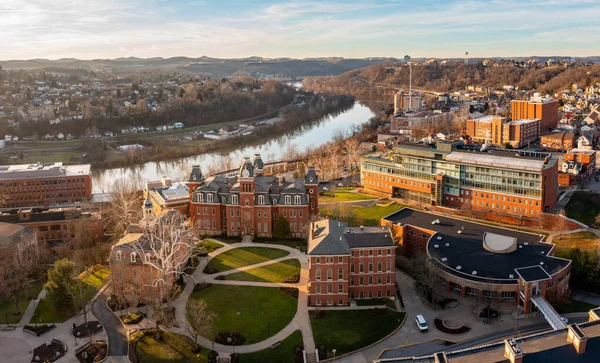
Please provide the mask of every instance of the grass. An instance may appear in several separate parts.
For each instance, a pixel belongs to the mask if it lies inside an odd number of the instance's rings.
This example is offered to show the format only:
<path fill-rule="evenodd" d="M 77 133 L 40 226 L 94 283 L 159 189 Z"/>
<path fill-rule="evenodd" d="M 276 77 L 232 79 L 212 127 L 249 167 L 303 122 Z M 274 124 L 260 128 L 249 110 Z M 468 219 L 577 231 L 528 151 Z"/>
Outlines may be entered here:
<path fill-rule="evenodd" d="M 207 268 L 217 272 L 222 272 L 237 268 L 251 265 L 287 256 L 290 252 L 277 249 L 261 247 L 240 247 L 242 248 L 231 249 L 216 256 L 209 261 Z"/>
<path fill-rule="evenodd" d="M 572 218 L 589 226 L 597 229 L 600 225 L 599 221 L 595 220 L 600 213 L 600 195 L 596 193 L 578 191 L 573 193 L 571 198 L 565 207 L 565 210 L 567 217 Z"/>
<path fill-rule="evenodd" d="M 210 253 L 222 247 L 224 245 L 214 240 L 209 239 L 205 239 L 207 240 L 204 240 L 204 244 L 208 251 Z"/>
<path fill-rule="evenodd" d="M 246 339 L 246 344 L 253 344 L 264 340 L 282 330 L 293 318 L 297 309 L 297 300 L 288 295 L 278 288 L 272 287 L 238 286 L 213 284 L 212 286 L 199 292 L 195 292 L 190 296 L 195 299 L 203 299 L 207 305 L 208 310 L 216 314 L 214 332 L 225 331 L 239 331 Z M 215 336 L 207 337 L 212 340 Z"/>
<path fill-rule="evenodd" d="M 396 308 L 393 300 L 387 299 L 380 299 L 376 298 L 374 299 L 357 299 L 356 302 L 357 306 L 379 306 L 384 305 L 389 307 L 395 310 Z"/>
<path fill-rule="evenodd" d="M 351 225 L 378 226 L 382 218 L 403 208 L 405 206 L 395 203 L 385 206 L 376 205 L 369 207 L 353 206 L 339 212 L 339 213 L 333 208 L 320 208 L 320 214 L 331 217 L 348 223 Z"/>
<path fill-rule="evenodd" d="M 316 346 L 324 345 L 328 353 L 328 357 L 334 357 L 330 350 L 337 349 L 337 356 L 362 348 L 378 341 L 386 336 L 400 326 L 405 317 L 405 313 L 400 312 L 398 313 L 387 310 L 386 314 L 382 315 L 376 315 L 366 310 L 338 310 L 334 311 L 326 311 L 325 317 L 320 319 L 311 316 L 311 323 Z"/>
<path fill-rule="evenodd" d="M 356 188 L 339 188 L 334 191 L 324 192 L 319 194 L 319 203 L 327 203 L 344 202 L 366 200 L 370 200 L 377 199 L 377 197 L 371 195 L 359 193 L 355 192 Z"/>
<path fill-rule="evenodd" d="M 55 302 L 49 295 L 46 298 L 40 301 L 32 318 L 31 323 L 60 323 L 72 317 L 81 310 L 77 307 L 73 309 L 57 309 Z M 109 269 L 103 267 L 91 273 L 85 272 L 78 276 L 83 284 L 82 286 L 84 301 L 89 302 L 103 284 L 105 280 L 109 277 L 110 273 Z"/>
<path fill-rule="evenodd" d="M 274 348 L 268 348 L 254 353 L 242 354 L 240 357 L 240 363 L 253 363 L 276 362 L 294 362 L 294 346 L 303 346 L 303 341 L 300 329 L 296 330 L 287 338 L 280 342 L 280 345 Z"/>
<path fill-rule="evenodd" d="M 589 251 L 595 253 L 598 249 L 598 245 L 600 241 L 593 232 L 578 232 L 574 233 L 555 237 L 552 242 L 552 243 L 556 244 L 556 250 L 557 254 L 561 254 L 568 253 L 569 250 L 573 248 L 578 248 L 583 251 Z"/>
<path fill-rule="evenodd" d="M 140 362 L 149 363 L 160 363 L 167 362 L 171 363 L 180 362 L 208 362 L 208 354 L 210 350 L 203 347 L 200 353 L 196 354 L 192 352 L 194 345 L 190 339 L 184 336 L 166 331 L 163 331 L 163 341 L 157 341 L 153 334 L 149 334 L 143 335 L 139 333 L 133 336 L 132 339 L 139 339 L 136 349 L 136 353 Z"/>
<path fill-rule="evenodd" d="M 559 314 L 573 313 L 578 312 L 587 312 L 592 309 L 597 308 L 598 306 L 584 302 L 575 300 L 571 300 L 569 304 L 557 305 L 556 309 Z"/>
<path fill-rule="evenodd" d="M 290 259 L 284 261 L 263 266 L 244 271 L 231 274 L 226 276 L 227 280 L 245 281 L 264 282 L 272 282 L 276 283 L 283 282 L 288 277 L 300 273 L 300 262 L 296 259 Z"/>
<path fill-rule="evenodd" d="M 36 299 L 43 287 L 44 281 L 41 279 L 30 284 L 25 291 L 19 295 L 18 303 L 19 309 L 19 314 L 15 314 L 15 308 L 14 299 L 7 297 L 0 298 L 0 323 L 6 324 L 8 319 L 8 324 L 18 324 L 24 312 L 32 299 Z"/>

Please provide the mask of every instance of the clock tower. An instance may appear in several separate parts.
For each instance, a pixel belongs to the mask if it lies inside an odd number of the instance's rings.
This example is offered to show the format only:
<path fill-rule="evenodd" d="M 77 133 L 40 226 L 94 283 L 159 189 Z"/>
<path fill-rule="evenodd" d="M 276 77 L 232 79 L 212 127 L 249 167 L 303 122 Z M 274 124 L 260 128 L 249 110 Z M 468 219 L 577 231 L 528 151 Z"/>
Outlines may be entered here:
<path fill-rule="evenodd" d="M 242 231 L 241 229 L 242 235 L 248 235 L 253 236 L 255 231 L 254 230 L 255 223 L 254 222 L 254 192 L 255 185 L 254 181 L 255 173 L 253 164 L 250 159 L 251 158 L 245 157 L 239 171 L 238 179 L 240 187 L 240 199 L 239 197 Z"/>

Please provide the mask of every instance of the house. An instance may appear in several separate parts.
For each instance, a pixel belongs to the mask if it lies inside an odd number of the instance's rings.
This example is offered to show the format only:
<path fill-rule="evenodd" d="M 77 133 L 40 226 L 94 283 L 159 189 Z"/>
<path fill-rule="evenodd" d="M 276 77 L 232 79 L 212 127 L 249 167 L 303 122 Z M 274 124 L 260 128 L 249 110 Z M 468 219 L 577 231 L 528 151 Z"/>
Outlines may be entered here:
<path fill-rule="evenodd" d="M 132 144 L 128 145 L 123 145 L 118 147 L 118 150 L 122 152 L 132 151 L 143 150 L 144 148 L 144 146 L 140 144 Z"/>
<path fill-rule="evenodd" d="M 347 223 L 329 219 L 311 222 L 309 229 L 308 244 L 309 266 L 309 291 L 308 304 L 312 306 L 349 306 L 350 300 L 359 299 L 385 298 L 395 300 L 395 251 L 396 247 L 389 227 L 349 227 Z"/>
<path fill-rule="evenodd" d="M 65 138 L 64 134 L 60 133 L 58 133 L 57 138 L 59 140 L 64 140 Z"/>
<path fill-rule="evenodd" d="M 104 134 L 105 137 L 113 137 L 114 135 L 115 134 L 111 131 L 106 131 Z"/>
<path fill-rule="evenodd" d="M 173 128 L 176 129 L 180 129 L 184 127 L 184 124 L 181 122 L 177 122 L 173 124 Z"/>
<path fill-rule="evenodd" d="M 577 149 L 586 150 L 592 150 L 593 148 L 593 143 L 592 139 L 589 135 L 585 134 L 582 134 L 577 140 Z"/>

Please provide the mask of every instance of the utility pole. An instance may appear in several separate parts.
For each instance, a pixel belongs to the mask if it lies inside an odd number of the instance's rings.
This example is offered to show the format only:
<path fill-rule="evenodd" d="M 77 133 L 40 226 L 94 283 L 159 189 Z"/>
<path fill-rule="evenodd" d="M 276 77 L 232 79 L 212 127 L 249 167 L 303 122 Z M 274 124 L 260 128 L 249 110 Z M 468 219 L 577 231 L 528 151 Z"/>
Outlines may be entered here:
<path fill-rule="evenodd" d="M 409 62 L 409 107 L 408 107 L 410 112 L 412 109 L 412 62 Z"/>

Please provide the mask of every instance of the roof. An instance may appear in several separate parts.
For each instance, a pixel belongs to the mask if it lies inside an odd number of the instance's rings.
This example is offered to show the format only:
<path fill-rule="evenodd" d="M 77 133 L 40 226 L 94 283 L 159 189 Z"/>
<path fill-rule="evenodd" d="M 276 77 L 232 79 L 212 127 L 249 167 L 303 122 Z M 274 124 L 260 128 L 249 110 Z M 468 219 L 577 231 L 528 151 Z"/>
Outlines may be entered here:
<path fill-rule="evenodd" d="M 513 120 L 513 121 L 507 123 L 507 124 L 512 125 L 519 125 L 531 123 L 540 121 L 540 119 L 534 118 L 530 118 L 528 119 Z"/>
<path fill-rule="evenodd" d="M 56 163 L 48 164 L 31 164 L 9 165 L 0 166 L 0 180 L 13 180 L 33 178 L 67 177 L 68 176 L 81 176 L 90 175 L 91 164 L 71 165 L 64 165 L 60 162 Z"/>
<path fill-rule="evenodd" d="M 474 153 L 464 152 L 452 152 L 446 156 L 446 160 L 454 162 L 492 167 L 530 171 L 542 171 L 545 164 L 545 159 L 539 159 L 501 156 L 490 153 L 478 152 Z"/>
<path fill-rule="evenodd" d="M 17 224 L 6 223 L 0 222 L 0 248 L 5 248 L 9 249 L 14 247 L 20 243 L 24 239 L 36 234 L 35 229 L 28 227 Z"/>
<path fill-rule="evenodd" d="M 515 269 L 516 273 L 526 282 L 531 282 L 551 279 L 550 275 L 540 266 L 536 265 L 537 266 L 532 266 L 520 268 Z"/>
<path fill-rule="evenodd" d="M 480 224 L 415 210 L 409 208 L 405 208 L 383 219 L 395 224 L 410 225 L 422 228 L 434 232 L 436 237 L 431 239 L 427 245 L 427 252 L 436 266 L 458 277 L 475 281 L 486 281 L 493 280 L 497 283 L 513 284 L 517 282 L 517 274 L 515 270 L 525 267 L 538 266 L 543 262 L 543 269 L 549 276 L 561 271 L 569 265 L 572 261 L 547 255 L 555 245 L 541 242 L 542 236 L 508 229 Z M 517 247 L 513 252 L 496 253 L 486 250 L 483 244 L 483 237 L 486 232 L 517 239 Z M 440 224 L 431 224 L 435 220 L 439 220 Z M 441 236 L 441 240 L 436 239 Z"/>
<path fill-rule="evenodd" d="M 484 116 L 477 118 L 476 118 L 471 121 L 479 122 L 484 123 L 482 122 L 488 123 L 495 119 L 502 119 L 502 117 L 501 116 L 493 115 L 486 115 L 488 116 Z"/>
<path fill-rule="evenodd" d="M 391 247 L 395 246 L 391 233 L 387 227 L 371 227 L 349 228 L 347 223 L 329 219 L 313 222 L 310 224 L 310 231 L 308 251 L 308 255 L 347 255 L 351 253 L 351 249 L 356 248 L 364 248 Z"/>

